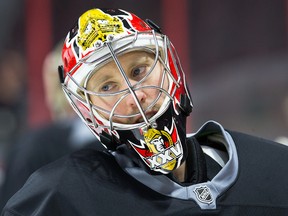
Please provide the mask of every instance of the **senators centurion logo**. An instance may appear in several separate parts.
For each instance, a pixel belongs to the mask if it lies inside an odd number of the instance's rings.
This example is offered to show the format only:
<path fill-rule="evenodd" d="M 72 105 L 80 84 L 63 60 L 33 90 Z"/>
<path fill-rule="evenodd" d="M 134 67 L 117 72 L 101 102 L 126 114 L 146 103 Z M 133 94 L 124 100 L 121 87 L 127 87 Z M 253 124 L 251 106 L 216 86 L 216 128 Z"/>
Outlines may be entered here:
<path fill-rule="evenodd" d="M 124 32 L 124 27 L 122 21 L 117 18 L 105 13 L 102 11 L 98 9 L 92 9 L 83 14 L 79 19 L 79 31 L 77 41 L 78 45 L 82 48 L 83 52 L 97 41 L 102 41 L 102 42 L 106 41 L 108 35 L 114 35 L 119 34 Z"/>
<path fill-rule="evenodd" d="M 166 174 L 170 172 L 180 166 L 181 160 L 183 156 L 183 151 L 176 127 L 174 121 L 170 130 L 166 127 L 164 127 L 164 130 L 158 130 L 150 127 L 147 131 L 143 132 L 143 140 L 140 140 L 140 145 L 130 142 L 131 145 L 140 156 L 145 163 L 149 166 L 151 170 L 158 171 Z"/>

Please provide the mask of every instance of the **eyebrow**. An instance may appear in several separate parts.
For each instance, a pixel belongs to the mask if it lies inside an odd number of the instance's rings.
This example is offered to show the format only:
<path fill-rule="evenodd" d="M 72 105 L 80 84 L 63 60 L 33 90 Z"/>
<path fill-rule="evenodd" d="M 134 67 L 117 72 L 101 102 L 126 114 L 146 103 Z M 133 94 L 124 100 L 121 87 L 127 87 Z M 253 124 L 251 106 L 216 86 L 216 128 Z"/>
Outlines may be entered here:
<path fill-rule="evenodd" d="M 141 55 L 137 55 L 134 59 L 133 57 L 133 60 L 129 62 L 128 66 L 130 67 L 134 67 L 138 65 L 139 64 L 141 64 L 149 62 L 149 60 L 153 60 L 153 58 L 149 55 L 145 53 L 146 54 Z"/>

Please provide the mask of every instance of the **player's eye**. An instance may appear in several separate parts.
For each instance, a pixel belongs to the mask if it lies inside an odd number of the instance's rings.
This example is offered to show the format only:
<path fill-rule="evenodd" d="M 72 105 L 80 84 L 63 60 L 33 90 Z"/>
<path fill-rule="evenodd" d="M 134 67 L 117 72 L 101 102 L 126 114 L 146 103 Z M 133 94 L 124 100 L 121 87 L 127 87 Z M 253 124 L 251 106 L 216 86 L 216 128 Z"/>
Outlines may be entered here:
<path fill-rule="evenodd" d="M 139 80 L 143 78 L 146 74 L 147 70 L 147 66 L 141 66 L 134 68 L 132 71 L 132 78 L 136 80 Z"/>
<path fill-rule="evenodd" d="M 117 87 L 117 84 L 113 82 L 108 82 L 110 83 L 105 83 L 101 85 L 99 89 L 100 89 L 100 92 L 107 92 L 105 93 L 109 92 L 116 91 Z"/>

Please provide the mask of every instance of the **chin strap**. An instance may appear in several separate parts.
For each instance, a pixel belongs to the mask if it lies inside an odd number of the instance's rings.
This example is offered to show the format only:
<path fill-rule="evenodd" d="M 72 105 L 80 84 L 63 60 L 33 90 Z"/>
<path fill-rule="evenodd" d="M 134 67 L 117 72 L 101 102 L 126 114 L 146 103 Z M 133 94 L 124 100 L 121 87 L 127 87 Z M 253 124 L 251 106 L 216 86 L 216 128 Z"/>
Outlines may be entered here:
<path fill-rule="evenodd" d="M 117 143 L 115 138 L 111 135 L 108 133 L 104 131 L 103 130 L 101 134 L 99 134 L 100 140 L 101 143 L 109 150 L 115 151 L 117 147 Z"/>

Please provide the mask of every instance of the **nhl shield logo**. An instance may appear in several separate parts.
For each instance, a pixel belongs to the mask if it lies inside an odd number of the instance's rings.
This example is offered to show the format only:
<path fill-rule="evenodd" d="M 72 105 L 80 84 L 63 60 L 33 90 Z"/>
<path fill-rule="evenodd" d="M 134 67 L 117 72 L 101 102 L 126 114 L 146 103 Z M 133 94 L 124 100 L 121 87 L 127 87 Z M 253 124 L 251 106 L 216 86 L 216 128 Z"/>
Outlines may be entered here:
<path fill-rule="evenodd" d="M 194 192 L 196 195 L 197 200 L 198 200 L 203 203 L 207 204 L 211 204 L 213 201 L 212 195 L 210 189 L 206 186 L 201 186 L 196 188 L 195 187 Z"/>

